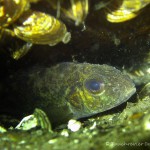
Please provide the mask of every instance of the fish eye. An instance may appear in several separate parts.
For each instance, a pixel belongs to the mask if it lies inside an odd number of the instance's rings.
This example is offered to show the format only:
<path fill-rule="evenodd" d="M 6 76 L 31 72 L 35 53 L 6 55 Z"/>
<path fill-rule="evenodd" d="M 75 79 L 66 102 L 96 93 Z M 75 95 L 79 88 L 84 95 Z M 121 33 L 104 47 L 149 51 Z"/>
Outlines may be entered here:
<path fill-rule="evenodd" d="M 101 93 L 104 89 L 104 84 L 101 82 L 95 79 L 90 79 L 85 81 L 85 86 L 87 90 L 93 93 Z"/>

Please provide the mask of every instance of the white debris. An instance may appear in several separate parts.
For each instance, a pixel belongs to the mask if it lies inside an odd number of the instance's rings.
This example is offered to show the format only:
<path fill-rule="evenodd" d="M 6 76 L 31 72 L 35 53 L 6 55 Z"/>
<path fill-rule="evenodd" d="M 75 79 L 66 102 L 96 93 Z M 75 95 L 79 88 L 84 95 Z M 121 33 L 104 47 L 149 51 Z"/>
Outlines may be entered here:
<path fill-rule="evenodd" d="M 91 130 L 95 129 L 96 125 L 96 122 L 94 122 L 92 126 L 90 127 L 90 131 Z"/>
<path fill-rule="evenodd" d="M 31 115 L 24 117 L 21 121 L 21 122 L 14 128 L 24 130 L 28 130 L 37 126 L 37 119 L 33 116 L 35 115 Z"/>
<path fill-rule="evenodd" d="M 75 132 L 79 130 L 81 126 L 81 122 L 80 122 L 76 120 L 73 119 L 69 120 L 67 127 L 68 125 L 68 129 L 69 129 L 73 132 Z"/>
<path fill-rule="evenodd" d="M 69 135 L 68 131 L 65 129 L 61 132 L 62 137 L 63 136 L 68 137 Z"/>
<path fill-rule="evenodd" d="M 7 131 L 4 127 L 0 126 L 0 133 L 3 133 Z"/>

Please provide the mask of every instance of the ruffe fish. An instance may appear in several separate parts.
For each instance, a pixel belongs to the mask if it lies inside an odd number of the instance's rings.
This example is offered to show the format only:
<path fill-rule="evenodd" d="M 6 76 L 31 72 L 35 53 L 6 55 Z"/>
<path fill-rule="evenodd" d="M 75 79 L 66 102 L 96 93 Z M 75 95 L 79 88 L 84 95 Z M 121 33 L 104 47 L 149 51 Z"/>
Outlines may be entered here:
<path fill-rule="evenodd" d="M 14 75 L 10 76 L 5 83 L 3 88 L 3 92 L 0 99 L 3 101 L 3 105 L 0 106 L 0 110 L 4 110 L 4 107 L 8 109 L 12 114 L 18 115 L 23 111 L 23 115 L 27 115 L 33 112 L 34 108 L 39 108 L 43 110 L 47 115 L 50 119 L 51 123 L 56 125 L 64 123 L 72 118 L 77 119 L 90 116 L 98 113 L 103 112 L 117 106 L 126 101 L 134 94 L 136 90 L 134 85 L 131 79 L 120 71 L 115 68 L 111 66 L 85 63 L 78 63 L 67 62 L 61 63 L 53 67 L 37 67 L 29 70 L 25 72 L 18 72 Z"/>

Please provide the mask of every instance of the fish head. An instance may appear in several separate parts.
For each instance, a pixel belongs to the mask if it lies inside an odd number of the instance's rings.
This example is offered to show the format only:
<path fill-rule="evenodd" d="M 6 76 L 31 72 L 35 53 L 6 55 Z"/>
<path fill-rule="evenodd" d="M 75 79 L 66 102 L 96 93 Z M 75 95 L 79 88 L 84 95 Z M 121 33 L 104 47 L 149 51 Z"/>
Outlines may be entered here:
<path fill-rule="evenodd" d="M 79 69 L 79 73 L 80 75 L 77 74 L 78 78 L 77 84 L 73 86 L 69 99 L 70 105 L 72 107 L 70 107 L 76 118 L 80 118 L 85 117 L 105 111 L 115 107 L 127 101 L 135 92 L 136 91 L 135 86 L 131 79 L 126 75 L 125 75 L 120 71 L 114 67 L 113 67 L 106 65 L 100 65 L 90 64 L 84 63 L 84 66 Z"/>

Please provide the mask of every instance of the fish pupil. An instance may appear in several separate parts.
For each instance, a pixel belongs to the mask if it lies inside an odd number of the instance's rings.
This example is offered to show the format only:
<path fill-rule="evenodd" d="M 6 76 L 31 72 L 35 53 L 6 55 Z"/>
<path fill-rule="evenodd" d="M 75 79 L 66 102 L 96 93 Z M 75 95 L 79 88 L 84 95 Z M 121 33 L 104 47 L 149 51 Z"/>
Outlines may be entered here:
<path fill-rule="evenodd" d="M 100 90 L 101 88 L 101 83 L 98 81 L 93 79 L 91 80 L 86 81 L 85 85 L 87 89 L 93 92 L 96 92 Z"/>

